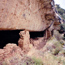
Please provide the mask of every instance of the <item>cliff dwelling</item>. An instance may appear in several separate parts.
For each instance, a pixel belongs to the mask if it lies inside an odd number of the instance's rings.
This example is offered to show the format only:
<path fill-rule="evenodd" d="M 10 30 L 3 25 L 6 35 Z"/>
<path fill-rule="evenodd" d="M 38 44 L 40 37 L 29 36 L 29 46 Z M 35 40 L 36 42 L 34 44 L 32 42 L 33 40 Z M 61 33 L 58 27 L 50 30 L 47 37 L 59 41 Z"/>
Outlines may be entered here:
<path fill-rule="evenodd" d="M 26 62 L 26 64 L 25 65 L 37 65 L 37 64 L 34 64 L 35 63 L 37 62 L 37 63 L 40 63 L 38 61 L 36 61 L 36 59 L 35 59 L 35 62 L 34 61 L 32 61 L 32 55 L 34 57 L 33 60 L 36 56 L 38 60 L 38 57 L 42 58 L 43 61 L 48 61 L 48 60 L 45 60 L 48 57 L 50 58 L 51 55 L 46 57 L 46 58 L 43 58 L 45 54 L 46 55 L 46 53 L 44 54 L 45 51 L 49 50 L 50 52 L 48 52 L 47 54 L 49 53 L 52 52 L 52 47 L 56 48 L 56 45 L 53 45 L 53 44 L 55 41 L 58 41 L 56 39 L 53 38 L 55 40 L 52 40 L 53 42 L 50 43 L 49 41 L 50 45 L 47 43 L 47 41 L 50 37 L 52 37 L 53 33 L 54 30 L 59 30 L 59 28 L 60 26 L 59 26 L 59 20 L 57 15 L 57 13 L 55 8 L 54 0 L 0 0 L 0 65 L 24 65 L 25 62 Z M 44 64 L 38 64 L 38 65 L 44 65 Z M 29 64 L 29 63 L 33 63 L 33 64 Z M 49 64 L 45 64 L 45 65 L 49 65 Z M 56 64 L 56 65 L 59 65 L 59 64 Z M 27 63 L 28 61 L 29 63 Z M 56 42 L 57 43 L 57 42 Z M 57 46 L 58 46 L 58 45 Z M 59 46 L 60 47 L 60 46 Z M 44 59 L 44 60 L 43 60 Z M 31 62 L 30 61 L 31 61 Z M 53 64 L 52 64 L 53 65 Z"/>
<path fill-rule="evenodd" d="M 8 31 L 10 30 L 3 30 L 5 31 L 0 31 L 0 48 L 4 48 L 2 47 L 6 46 L 6 44 L 10 43 L 14 43 L 18 45 L 18 41 L 20 37 L 19 34 L 20 30 L 14 30 Z"/>
<path fill-rule="evenodd" d="M 40 31 L 42 32 L 38 31 L 40 32 L 29 32 L 30 36 L 30 38 L 34 39 L 38 37 L 44 37 L 45 33 L 45 31 Z"/>
<path fill-rule="evenodd" d="M 2 30 L 4 31 L 0 31 L 0 48 L 4 48 L 2 47 L 6 46 L 6 44 L 10 43 L 14 43 L 18 45 L 18 41 L 20 37 L 19 35 L 20 31 L 23 31 L 21 30 Z M 44 37 L 45 33 L 45 31 L 40 31 L 42 32 L 29 32 L 30 36 L 31 39 L 35 39 L 36 40 L 38 38 Z"/>
<path fill-rule="evenodd" d="M 48 38 L 52 35 L 51 33 L 54 28 L 53 24 L 58 21 L 57 18 L 54 5 L 54 1 L 53 0 L 49 0 L 47 3 L 47 0 L 23 0 L 25 1 L 21 0 L 11 0 L 13 1 L 9 0 L 0 0 L 0 6 L 1 4 L 0 9 L 0 48 L 2 48 L 6 45 L 8 44 L 6 43 L 16 43 L 18 46 L 21 41 L 21 43 L 24 42 L 19 40 L 27 40 L 23 38 L 26 38 L 27 35 L 28 37 L 29 38 L 27 42 L 29 42 L 30 44 L 31 40 L 31 39 L 35 39 L 33 40 L 37 39 L 37 42 L 39 38 L 45 37 L 47 38 L 48 36 Z M 20 31 L 23 30 L 23 32 Z"/>

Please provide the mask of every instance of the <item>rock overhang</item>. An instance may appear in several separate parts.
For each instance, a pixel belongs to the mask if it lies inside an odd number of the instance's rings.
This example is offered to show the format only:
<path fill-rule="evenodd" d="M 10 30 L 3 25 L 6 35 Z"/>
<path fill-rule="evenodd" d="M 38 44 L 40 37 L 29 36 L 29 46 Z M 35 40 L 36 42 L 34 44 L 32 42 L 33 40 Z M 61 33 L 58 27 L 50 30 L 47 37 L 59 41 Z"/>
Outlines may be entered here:
<path fill-rule="evenodd" d="M 1 4 L 0 9 L 0 30 L 22 30 L 37 31 L 42 31 L 49 27 L 54 19 L 55 21 L 56 19 L 55 15 L 56 17 L 55 13 L 54 2 L 53 0 L 47 0 L 49 1 L 45 0 L 23 0 L 25 1 L 21 0 L 11 0 L 13 1 L 9 0 L 0 0 L 0 6 Z"/>

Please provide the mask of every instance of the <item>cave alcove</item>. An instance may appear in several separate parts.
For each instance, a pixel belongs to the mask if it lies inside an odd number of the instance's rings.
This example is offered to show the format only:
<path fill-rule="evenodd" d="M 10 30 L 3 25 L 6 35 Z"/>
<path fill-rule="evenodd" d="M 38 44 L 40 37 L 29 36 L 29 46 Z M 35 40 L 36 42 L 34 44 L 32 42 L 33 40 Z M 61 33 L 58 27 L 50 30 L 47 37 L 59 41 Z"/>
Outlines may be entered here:
<path fill-rule="evenodd" d="M 20 37 L 19 34 L 20 31 L 23 31 L 21 30 L 3 30 L 5 31 L 0 31 L 0 46 L 1 50 L 5 45 L 6 47 L 6 44 L 10 43 L 14 43 L 18 45 L 18 41 Z M 45 31 L 39 31 L 41 32 L 37 31 L 39 32 L 29 32 L 30 36 L 30 38 L 35 39 L 39 37 L 44 37 Z"/>
<path fill-rule="evenodd" d="M 18 45 L 18 41 L 20 37 L 19 34 L 20 30 L 14 30 L 8 31 L 10 30 L 6 30 L 4 31 L 0 31 L 0 46 L 1 50 L 7 43 L 14 43 Z"/>
<path fill-rule="evenodd" d="M 45 31 L 39 31 L 37 32 L 29 32 L 30 36 L 30 38 L 35 39 L 39 37 L 44 37 L 45 33 Z"/>

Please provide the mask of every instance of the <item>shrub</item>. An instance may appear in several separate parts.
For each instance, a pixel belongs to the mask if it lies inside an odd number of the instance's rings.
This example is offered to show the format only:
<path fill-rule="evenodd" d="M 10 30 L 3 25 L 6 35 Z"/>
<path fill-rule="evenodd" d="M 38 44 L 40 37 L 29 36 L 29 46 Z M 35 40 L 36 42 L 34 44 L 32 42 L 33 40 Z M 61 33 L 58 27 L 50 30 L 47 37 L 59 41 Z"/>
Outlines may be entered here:
<path fill-rule="evenodd" d="M 26 59 L 26 61 L 21 65 L 43 65 L 43 61 L 42 63 L 41 59 L 33 57 L 33 58 L 28 59 L 30 58 Z"/>
<path fill-rule="evenodd" d="M 35 63 L 34 65 L 43 65 L 43 63 L 40 58 L 34 58 L 36 57 L 32 58 Z"/>

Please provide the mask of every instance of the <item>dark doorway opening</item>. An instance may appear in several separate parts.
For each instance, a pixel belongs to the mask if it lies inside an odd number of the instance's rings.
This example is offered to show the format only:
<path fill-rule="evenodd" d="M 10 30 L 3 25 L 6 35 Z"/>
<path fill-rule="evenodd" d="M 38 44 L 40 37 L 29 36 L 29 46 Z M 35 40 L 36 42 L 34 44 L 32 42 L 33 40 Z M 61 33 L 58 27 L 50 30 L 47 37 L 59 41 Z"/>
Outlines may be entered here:
<path fill-rule="evenodd" d="M 42 31 L 38 32 L 30 32 L 30 38 L 34 39 L 38 37 L 44 37 L 45 33 L 45 31 Z"/>
<path fill-rule="evenodd" d="M 10 31 L 0 31 L 0 48 L 2 48 L 8 43 L 14 43 L 18 45 L 18 41 L 20 37 L 19 34 L 20 30 L 12 30 Z"/>

